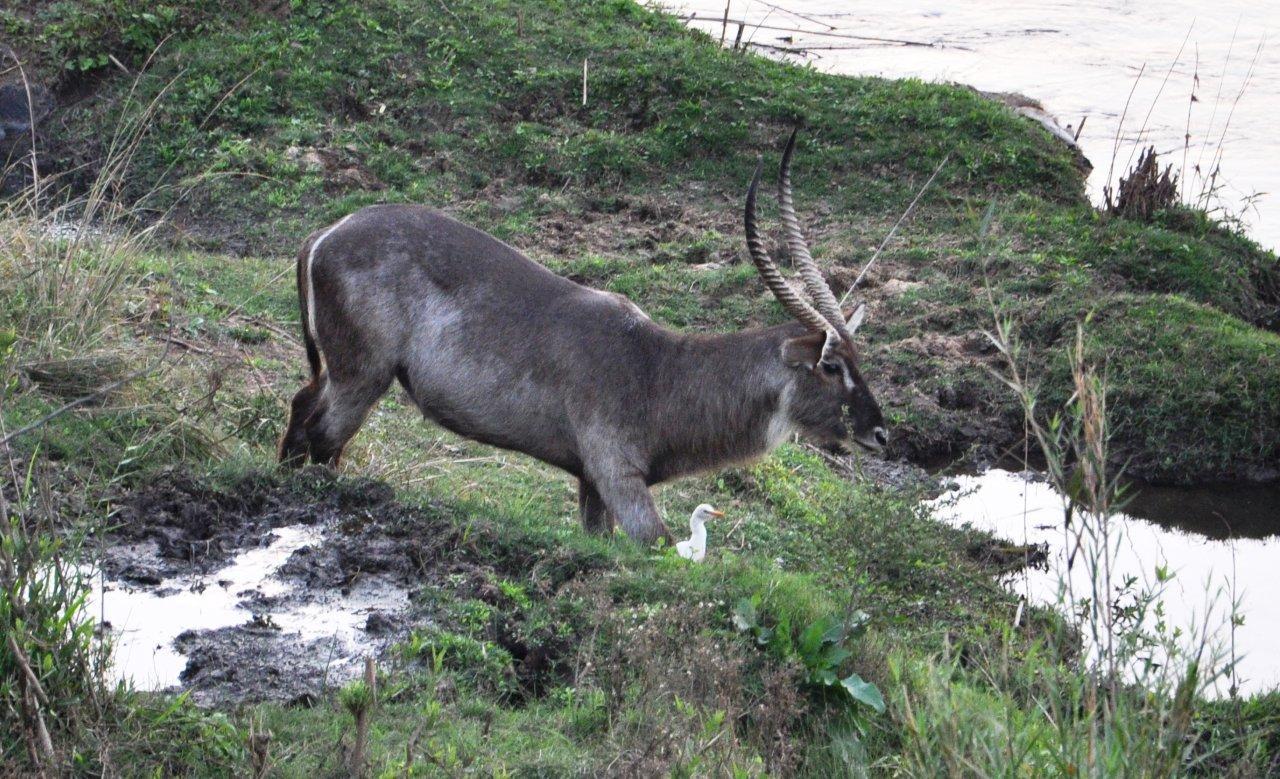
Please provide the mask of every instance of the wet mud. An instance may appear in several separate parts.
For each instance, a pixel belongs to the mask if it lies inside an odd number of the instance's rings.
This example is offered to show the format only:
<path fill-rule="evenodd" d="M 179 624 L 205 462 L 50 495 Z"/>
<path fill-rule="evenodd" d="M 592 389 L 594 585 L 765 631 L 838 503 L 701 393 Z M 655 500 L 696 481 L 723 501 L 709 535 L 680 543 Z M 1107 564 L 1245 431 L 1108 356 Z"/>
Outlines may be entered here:
<path fill-rule="evenodd" d="M 308 469 L 296 477 L 252 476 L 224 488 L 180 472 L 167 473 L 121 499 L 116 523 L 105 536 L 93 611 L 102 614 L 115 640 L 115 674 L 140 688 L 187 690 L 199 704 L 223 708 L 270 699 L 305 706 L 359 674 L 365 656 L 384 657 L 414 629 L 434 625 L 440 603 L 475 598 L 501 607 L 506 597 L 497 583 L 507 577 L 523 578 L 534 592 L 552 593 L 593 563 L 553 551 L 519 547 L 484 522 L 456 522 L 443 506 L 407 506 L 395 500 L 392 488 L 378 481 L 339 479 L 320 469 Z M 550 683 L 568 646 L 525 632 L 519 616 L 496 608 L 490 639 L 511 653 L 518 690 L 534 692 Z"/>

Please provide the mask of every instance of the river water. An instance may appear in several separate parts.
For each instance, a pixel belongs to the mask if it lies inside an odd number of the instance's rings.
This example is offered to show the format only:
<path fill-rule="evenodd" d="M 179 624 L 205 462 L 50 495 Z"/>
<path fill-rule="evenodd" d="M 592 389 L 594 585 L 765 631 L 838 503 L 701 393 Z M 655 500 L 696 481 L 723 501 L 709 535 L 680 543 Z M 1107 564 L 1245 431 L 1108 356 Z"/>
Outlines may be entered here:
<path fill-rule="evenodd" d="M 1280 688 L 1280 656 L 1273 650 L 1280 642 L 1280 610 L 1273 606 L 1280 591 L 1274 569 L 1280 558 L 1280 487 L 1243 488 L 1218 503 L 1210 500 L 1213 491 L 1137 486 L 1130 513 L 1112 516 L 1110 549 L 1112 593 L 1130 579 L 1129 593 L 1118 597 L 1121 603 L 1132 603 L 1132 595 L 1148 592 L 1161 604 L 1168 631 L 1179 630 L 1183 635 L 1171 640 L 1185 652 L 1204 647 L 1203 659 L 1217 656 L 1220 670 L 1233 662 L 1234 674 L 1225 674 L 1206 690 L 1212 696 L 1227 695 L 1234 686 L 1244 695 Z M 1077 602 L 1090 594 L 1096 567 L 1088 563 L 1091 541 L 1087 536 L 1074 560 L 1067 559 L 1082 543 L 1064 527 L 1063 497 L 1035 474 L 1021 474 L 993 468 L 983 474 L 958 476 L 948 480 L 953 488 L 928 504 L 938 519 L 958 526 L 971 525 L 1018 544 L 1041 544 L 1048 548 L 1047 566 L 1025 569 L 1010 575 L 1007 584 L 1012 591 L 1039 605 L 1066 606 L 1072 601 L 1065 589 L 1069 586 Z M 1158 621 L 1153 613 L 1143 625 L 1153 631 Z M 1151 653 L 1163 663 L 1168 661 L 1168 654 L 1158 651 Z M 1155 511 L 1158 522 L 1142 519 Z"/>
<path fill-rule="evenodd" d="M 748 22 L 742 38 L 753 43 L 806 51 L 802 54 L 762 49 L 831 72 L 969 84 L 985 91 L 1020 92 L 1040 101 L 1065 126 L 1082 127 L 1078 142 L 1095 167 L 1088 184 L 1091 195 L 1100 200 L 1103 186 L 1129 168 L 1140 146 L 1153 145 L 1181 177 L 1193 203 L 1209 188 L 1206 204 L 1242 219 L 1250 235 L 1268 248 L 1280 247 L 1280 138 L 1274 128 L 1275 110 L 1280 104 L 1280 47 L 1264 45 L 1280 21 L 1280 0 L 1219 0 L 1211 4 L 1192 0 L 982 0 L 904 0 L 895 3 L 818 0 L 728 0 L 728 17 Z M 664 6 L 677 13 L 697 16 L 689 24 L 720 37 L 726 0 L 672 0 Z M 861 36 L 916 42 L 924 45 L 871 41 L 839 36 Z M 736 25 L 728 26 L 727 43 L 736 38 Z"/>

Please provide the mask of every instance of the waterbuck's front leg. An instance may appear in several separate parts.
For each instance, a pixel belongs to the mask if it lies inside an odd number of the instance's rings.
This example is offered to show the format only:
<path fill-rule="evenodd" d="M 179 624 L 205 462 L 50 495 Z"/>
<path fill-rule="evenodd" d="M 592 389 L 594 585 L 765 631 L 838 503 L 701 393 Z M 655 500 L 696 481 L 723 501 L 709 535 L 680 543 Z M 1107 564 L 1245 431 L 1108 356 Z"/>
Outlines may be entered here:
<path fill-rule="evenodd" d="M 617 476 L 595 481 L 596 491 L 603 503 L 606 512 L 621 525 L 624 531 L 635 541 L 649 545 L 660 538 L 666 539 L 668 545 L 674 545 L 674 539 L 659 514 L 644 480 L 638 476 Z"/>
<path fill-rule="evenodd" d="M 585 479 L 579 479 L 579 508 L 581 520 L 586 531 L 596 535 L 612 535 L 615 527 L 613 516 L 608 511 L 593 483 Z"/>

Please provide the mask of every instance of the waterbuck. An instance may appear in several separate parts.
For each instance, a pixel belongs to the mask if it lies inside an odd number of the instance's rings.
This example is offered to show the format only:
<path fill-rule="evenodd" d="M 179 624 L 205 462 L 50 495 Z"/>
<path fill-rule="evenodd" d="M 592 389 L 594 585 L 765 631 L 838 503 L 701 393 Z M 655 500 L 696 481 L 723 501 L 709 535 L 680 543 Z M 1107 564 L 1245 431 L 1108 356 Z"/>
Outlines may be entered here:
<path fill-rule="evenodd" d="M 823 447 L 848 452 L 852 442 L 876 451 L 888 442 L 880 409 L 859 372 L 853 337 L 866 309 L 860 303 L 846 319 L 809 252 L 793 208 L 789 172 L 795 135 L 783 153 L 779 181 L 780 210 L 789 250 L 804 287 L 792 287 L 767 254 L 759 233 L 755 210 L 760 164 L 746 195 L 745 230 L 750 256 L 768 288 L 797 321 L 773 327 L 713 335 L 675 332 L 656 323 L 624 296 L 591 289 L 559 276 L 494 237 L 426 207 L 403 205 L 368 206 L 309 236 L 297 257 L 297 284 L 311 381 L 293 397 L 289 423 L 280 445 L 280 461 L 295 465 L 307 459 L 333 466 L 373 405 L 396 379 L 425 416 L 453 432 L 484 443 L 528 454 L 578 477 L 580 517 L 589 532 L 612 533 L 616 521 L 635 540 L 672 539 L 651 498 L 649 487 L 673 478 L 762 456 L 796 432 Z"/>

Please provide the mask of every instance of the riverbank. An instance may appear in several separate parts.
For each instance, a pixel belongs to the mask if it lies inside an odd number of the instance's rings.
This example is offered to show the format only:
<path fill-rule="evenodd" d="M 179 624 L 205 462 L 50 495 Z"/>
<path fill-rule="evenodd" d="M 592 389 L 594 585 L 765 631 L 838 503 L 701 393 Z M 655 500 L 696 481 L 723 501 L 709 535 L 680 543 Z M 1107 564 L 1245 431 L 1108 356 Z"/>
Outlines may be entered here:
<path fill-rule="evenodd" d="M 704 566 L 579 531 L 570 480 L 529 460 L 449 437 L 389 395 L 356 439 L 343 477 L 275 475 L 270 462 L 288 399 L 303 378 L 291 257 L 304 233 L 369 201 L 406 200 L 439 204 L 576 280 L 629 295 L 655 319 L 681 329 L 726 330 L 783 320 L 742 255 L 740 199 L 757 151 L 771 160 L 797 118 L 806 124 L 796 162 L 797 203 L 827 276 L 841 293 L 940 159 L 952 156 L 914 218 L 868 276 L 865 366 L 896 433 L 894 456 L 921 461 L 999 455 L 1022 431 L 1014 402 L 989 371 L 1000 363 L 981 331 L 992 323 L 991 303 L 1017 319 L 1050 404 L 1064 393 L 1057 361 L 1077 319 L 1094 310 L 1095 349 L 1117 366 L 1111 405 L 1142 471 L 1175 479 L 1239 477 L 1274 463 L 1277 338 L 1262 329 L 1276 258 L 1196 217 L 1171 213 L 1152 226 L 1101 217 L 1085 202 L 1072 157 L 1040 127 L 966 89 L 826 76 L 721 50 L 715 42 L 634 4 L 452 3 L 441 12 L 404 0 L 361 5 L 243 3 L 224 13 L 133 18 L 96 3 L 30 6 L 13 26 L 47 43 L 52 18 L 67 40 L 134 41 L 139 23 L 168 42 L 137 84 L 136 103 L 158 96 L 118 190 L 147 198 L 116 226 L 161 225 L 152 242 L 52 241 L 17 210 L 7 213 L 6 275 L 27 306 L 6 320 L 4 430 L 20 430 L 101 385 L 110 393 L 45 421 L 5 451 L 14 513 L 88 531 L 94 546 L 151 543 L 174 554 L 144 561 L 186 566 L 215 550 L 201 576 L 299 524 L 321 535 L 285 574 L 308 581 L 318 559 L 343 576 L 312 583 L 327 598 L 382 576 L 409 593 L 389 618 L 369 754 L 380 771 L 516 773 L 917 771 L 942 751 L 963 760 L 996 759 L 1013 743 L 1041 768 L 1122 769 L 1090 760 L 1139 758 L 1095 741 L 1093 708 L 1073 705 L 1049 723 L 1040 704 L 1084 699 L 1092 678 L 1076 664 L 1074 634 L 1048 611 L 1023 616 L 996 581 L 989 536 L 942 526 L 919 510 L 919 489 L 878 486 L 856 458 L 836 465 L 795 444 L 762 463 L 668 486 L 656 497 L 673 526 L 701 501 L 728 511 Z M 145 765 L 163 773 L 251 773 L 262 759 L 283 775 L 339 773 L 352 739 L 350 681 L 278 663 L 288 682 L 323 684 L 219 714 L 149 693 L 101 692 L 91 715 L 58 673 L 43 677 L 60 758 L 91 771 Z M 1274 695 L 1231 707 L 1179 698 L 1176 713 L 1136 692 L 1115 698 L 1112 716 L 1167 744 L 1175 765 L 1192 742 L 1205 770 L 1270 767 Z M 53 63 L 41 72 L 64 102 L 49 125 L 47 172 L 75 179 L 74 160 L 100 161 L 134 81 L 99 68 L 64 77 Z M 294 606 L 261 592 L 243 598 L 263 619 L 201 632 L 184 644 L 206 661 L 190 676 L 211 702 L 244 698 L 247 686 L 217 686 L 283 634 L 269 623 Z M 21 285 L 36 261 L 56 262 L 69 284 L 49 290 Z M 134 587 L 155 588 L 189 570 L 141 570 Z M 4 745 L 6 760 L 26 760 L 25 722 Z M 116 58 L 133 73 L 144 55 L 125 45 Z M 172 502 L 137 512 L 157 490 Z M 113 585 L 129 579 L 105 560 Z"/>
<path fill-rule="evenodd" d="M 1084 9 L 1067 2 L 993 2 L 957 6 L 914 0 L 887 6 L 852 6 L 831 0 L 793 0 L 785 3 L 730 3 L 730 18 L 746 22 L 742 43 L 767 54 L 830 73 L 967 84 L 987 92 L 1026 92 L 1060 118 L 1098 167 L 1087 183 L 1091 200 L 1098 204 L 1149 144 L 1167 155 L 1185 202 L 1212 209 L 1219 218 L 1237 222 L 1266 249 L 1280 248 L 1280 202 L 1270 194 L 1280 190 L 1280 153 L 1268 134 L 1273 106 L 1280 97 L 1280 58 L 1266 43 L 1276 8 L 1272 3 L 1231 0 L 1215 5 L 1213 15 L 1193 0 L 1138 6 L 1119 0 L 1103 0 Z M 668 5 L 688 18 L 688 23 L 720 38 L 726 4 L 717 0 L 676 0 Z M 726 46 L 736 38 L 736 23 L 729 22 Z"/>

